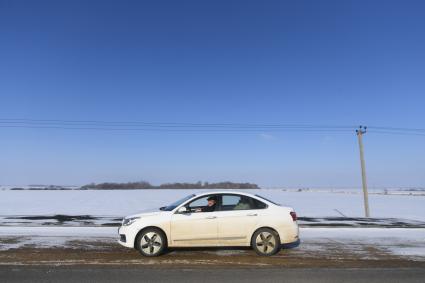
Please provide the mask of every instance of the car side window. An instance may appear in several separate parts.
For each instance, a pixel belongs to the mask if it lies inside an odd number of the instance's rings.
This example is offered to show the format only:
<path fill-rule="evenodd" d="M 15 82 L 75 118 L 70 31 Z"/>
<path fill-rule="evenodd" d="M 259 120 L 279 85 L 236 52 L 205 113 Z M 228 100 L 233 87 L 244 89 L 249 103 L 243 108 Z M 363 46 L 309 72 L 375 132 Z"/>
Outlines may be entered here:
<path fill-rule="evenodd" d="M 221 209 L 222 211 L 239 210 L 261 209 L 265 208 L 266 206 L 265 204 L 259 201 L 254 199 L 247 196 L 239 195 L 222 195 Z"/>
<path fill-rule="evenodd" d="M 188 204 L 190 205 L 187 205 L 191 208 L 202 207 L 207 205 L 207 200 L 208 196 L 200 198 L 199 198 L 195 200 Z"/>
<path fill-rule="evenodd" d="M 252 198 L 254 206 L 254 209 L 264 209 L 268 206 L 266 204 L 256 199 L 254 199 Z"/>
<path fill-rule="evenodd" d="M 207 195 L 209 196 L 204 196 L 196 199 L 189 203 L 190 204 L 185 205 L 189 211 L 193 213 L 206 212 L 211 212 L 215 211 L 217 199 L 216 197 L 212 195 Z"/>

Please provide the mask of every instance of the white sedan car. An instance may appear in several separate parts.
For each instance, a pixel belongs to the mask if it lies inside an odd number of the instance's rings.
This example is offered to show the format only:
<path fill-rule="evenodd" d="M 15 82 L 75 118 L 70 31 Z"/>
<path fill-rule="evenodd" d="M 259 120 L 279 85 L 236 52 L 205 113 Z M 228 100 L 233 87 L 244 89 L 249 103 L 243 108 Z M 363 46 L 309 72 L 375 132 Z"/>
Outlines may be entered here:
<path fill-rule="evenodd" d="M 138 249 L 143 256 L 157 256 L 161 254 L 169 247 L 184 247 L 251 246 L 259 255 L 266 256 L 274 255 L 282 249 L 299 245 L 299 232 L 296 214 L 292 208 L 282 206 L 264 198 L 258 195 L 254 195 L 242 192 L 218 191 L 216 192 L 205 192 L 190 195 L 174 203 L 155 211 L 128 216 L 123 219 L 122 224 L 118 231 L 120 244 L 126 247 Z"/>

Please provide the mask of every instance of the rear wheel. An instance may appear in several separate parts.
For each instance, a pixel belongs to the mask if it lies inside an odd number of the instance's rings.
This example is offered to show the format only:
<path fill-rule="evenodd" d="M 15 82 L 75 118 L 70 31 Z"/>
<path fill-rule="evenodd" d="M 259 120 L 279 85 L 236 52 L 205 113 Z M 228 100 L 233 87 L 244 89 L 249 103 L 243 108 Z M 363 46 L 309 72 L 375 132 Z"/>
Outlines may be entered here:
<path fill-rule="evenodd" d="M 251 241 L 251 245 L 254 250 L 258 255 L 265 256 L 270 256 L 275 254 L 280 251 L 280 238 L 278 234 L 274 230 L 267 228 L 261 228 L 254 233 Z"/>
<path fill-rule="evenodd" d="M 164 234 L 160 229 L 154 228 L 148 228 L 141 231 L 138 235 L 136 239 L 136 247 L 142 255 L 152 257 L 161 255 L 165 250 L 167 245 L 166 238 Z"/>

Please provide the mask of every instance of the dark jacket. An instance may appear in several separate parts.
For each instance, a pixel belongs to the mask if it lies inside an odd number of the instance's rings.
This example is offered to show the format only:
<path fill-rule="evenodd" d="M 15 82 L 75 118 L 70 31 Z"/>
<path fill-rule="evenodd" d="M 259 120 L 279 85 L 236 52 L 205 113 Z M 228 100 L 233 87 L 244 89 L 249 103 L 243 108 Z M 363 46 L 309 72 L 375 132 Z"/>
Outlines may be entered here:
<path fill-rule="evenodd" d="M 211 212 L 215 211 L 216 205 L 217 204 L 215 204 L 211 206 L 207 206 L 203 208 L 202 207 L 202 212 Z"/>

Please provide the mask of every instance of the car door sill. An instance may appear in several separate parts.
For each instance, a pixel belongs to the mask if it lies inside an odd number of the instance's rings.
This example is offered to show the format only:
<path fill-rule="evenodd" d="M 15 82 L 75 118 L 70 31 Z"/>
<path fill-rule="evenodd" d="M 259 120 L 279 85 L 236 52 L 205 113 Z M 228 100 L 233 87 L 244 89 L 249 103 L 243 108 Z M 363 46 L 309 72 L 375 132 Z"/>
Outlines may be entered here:
<path fill-rule="evenodd" d="M 198 238 L 192 239 L 194 238 L 188 239 L 178 239 L 172 240 L 176 242 L 185 241 L 198 241 L 213 240 L 217 240 L 217 238 L 215 237 L 213 238 Z"/>
<path fill-rule="evenodd" d="M 235 236 L 231 237 L 221 237 L 217 239 L 219 240 L 233 240 L 244 239 L 247 237 L 241 236 Z"/>

